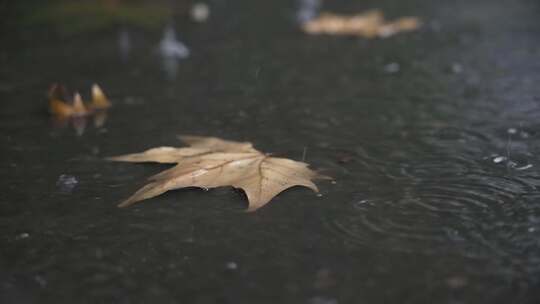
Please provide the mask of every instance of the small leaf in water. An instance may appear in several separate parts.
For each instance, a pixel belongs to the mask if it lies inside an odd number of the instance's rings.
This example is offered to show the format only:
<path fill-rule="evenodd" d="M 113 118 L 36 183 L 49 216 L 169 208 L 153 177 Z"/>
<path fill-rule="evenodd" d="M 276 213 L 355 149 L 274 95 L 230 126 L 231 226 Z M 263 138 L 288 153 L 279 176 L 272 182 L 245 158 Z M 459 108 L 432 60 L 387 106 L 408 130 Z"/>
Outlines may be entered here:
<path fill-rule="evenodd" d="M 49 109 L 51 114 L 64 117 L 81 116 L 85 116 L 93 114 L 98 111 L 109 108 L 111 105 L 107 98 L 99 86 L 95 83 L 92 87 L 92 101 L 86 105 L 78 91 L 74 93 L 73 98 L 69 98 L 67 91 L 63 85 L 53 84 L 49 91 Z"/>
<path fill-rule="evenodd" d="M 105 110 L 112 106 L 111 104 L 99 85 L 95 84 L 92 87 L 92 98 L 90 103 L 85 103 L 81 95 L 77 92 L 74 93 L 73 98 L 69 98 L 67 91 L 63 85 L 53 84 L 50 89 L 48 94 L 49 102 L 49 112 L 53 115 L 55 120 L 61 125 L 65 125 L 69 122 L 71 122 L 78 135 L 83 135 L 87 123 L 86 118 L 92 115 L 95 127 L 100 127 L 104 125 L 107 116 Z"/>

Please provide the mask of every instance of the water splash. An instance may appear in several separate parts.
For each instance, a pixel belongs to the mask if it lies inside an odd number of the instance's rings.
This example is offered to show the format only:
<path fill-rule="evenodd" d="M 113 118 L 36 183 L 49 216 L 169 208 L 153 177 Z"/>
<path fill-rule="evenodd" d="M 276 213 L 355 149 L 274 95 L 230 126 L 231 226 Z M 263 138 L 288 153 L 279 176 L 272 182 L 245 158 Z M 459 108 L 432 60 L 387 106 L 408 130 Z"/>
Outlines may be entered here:
<path fill-rule="evenodd" d="M 162 58 L 162 64 L 163 68 L 167 75 L 171 79 L 175 79 L 178 71 L 179 65 L 179 61 L 186 58 L 190 57 L 190 52 L 186 45 L 177 39 L 175 30 L 170 24 L 165 27 L 162 39 L 159 45 L 159 51 Z"/>

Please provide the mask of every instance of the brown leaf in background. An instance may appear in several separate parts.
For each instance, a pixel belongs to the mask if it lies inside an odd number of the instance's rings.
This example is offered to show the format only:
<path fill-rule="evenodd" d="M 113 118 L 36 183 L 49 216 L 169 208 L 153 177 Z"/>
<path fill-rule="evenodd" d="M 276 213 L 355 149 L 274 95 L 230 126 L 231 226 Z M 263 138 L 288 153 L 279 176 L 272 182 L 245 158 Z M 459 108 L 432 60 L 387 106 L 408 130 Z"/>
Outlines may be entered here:
<path fill-rule="evenodd" d="M 293 186 L 304 186 L 318 192 L 316 185 L 311 181 L 315 179 L 325 179 L 326 177 L 308 168 L 308 164 L 288 159 L 273 157 L 254 149 L 251 143 L 235 142 L 212 137 L 180 136 L 181 140 L 190 146 L 185 148 L 161 147 L 150 149 L 144 152 L 108 158 L 113 161 L 140 162 L 177 163 L 174 167 L 149 178 L 151 182 L 145 186 L 119 205 L 119 207 L 126 207 L 139 201 L 154 197 L 169 190 L 188 187 L 211 188 L 225 186 L 231 186 L 244 190 L 248 198 L 249 204 L 248 211 L 253 211 L 263 206 L 279 193 Z"/>
<path fill-rule="evenodd" d="M 109 108 L 111 105 L 107 98 L 99 86 L 95 83 L 92 87 L 92 101 L 88 104 L 84 103 L 80 94 L 76 91 L 72 99 L 69 98 L 67 91 L 63 85 L 53 84 L 49 91 L 49 111 L 54 115 L 63 117 L 84 116 L 92 114 L 97 111 Z"/>
<path fill-rule="evenodd" d="M 378 37 L 383 38 L 389 37 L 400 32 L 411 31 L 418 29 L 421 25 L 420 20 L 416 17 L 406 17 L 400 18 L 392 22 L 386 22 L 383 13 L 379 10 L 372 10 L 359 14 L 351 16 L 346 16 L 329 13 L 323 13 L 317 18 L 311 20 L 303 24 L 303 29 L 306 33 L 311 34 L 345 35 L 372 38 Z"/>

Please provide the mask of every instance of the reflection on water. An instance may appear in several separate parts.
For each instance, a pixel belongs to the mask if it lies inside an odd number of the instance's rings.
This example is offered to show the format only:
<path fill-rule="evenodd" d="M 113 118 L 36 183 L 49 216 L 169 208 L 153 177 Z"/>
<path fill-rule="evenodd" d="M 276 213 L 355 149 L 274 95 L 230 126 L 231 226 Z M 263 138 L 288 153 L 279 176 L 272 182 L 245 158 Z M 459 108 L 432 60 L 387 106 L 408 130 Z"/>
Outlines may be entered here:
<path fill-rule="evenodd" d="M 61 175 L 60 175 L 56 183 L 57 186 L 61 193 L 68 194 L 70 193 L 74 190 L 78 183 L 78 181 L 76 177 L 71 175 L 63 174 Z"/>
<path fill-rule="evenodd" d="M 186 45 L 177 39 L 175 30 L 170 23 L 164 30 L 162 38 L 159 45 L 159 51 L 162 58 L 162 64 L 163 68 L 167 75 L 171 79 L 175 79 L 177 74 L 178 69 L 180 60 L 187 58 L 190 54 L 190 52 Z"/>
<path fill-rule="evenodd" d="M 93 123 L 94 127 L 98 129 L 102 128 L 105 124 L 107 120 L 107 115 L 108 115 L 106 111 L 99 111 L 90 116 L 63 117 L 59 116 L 53 116 L 52 118 L 53 126 L 56 128 L 65 128 L 71 126 L 75 131 L 78 136 L 82 136 L 85 132 L 89 121 Z"/>

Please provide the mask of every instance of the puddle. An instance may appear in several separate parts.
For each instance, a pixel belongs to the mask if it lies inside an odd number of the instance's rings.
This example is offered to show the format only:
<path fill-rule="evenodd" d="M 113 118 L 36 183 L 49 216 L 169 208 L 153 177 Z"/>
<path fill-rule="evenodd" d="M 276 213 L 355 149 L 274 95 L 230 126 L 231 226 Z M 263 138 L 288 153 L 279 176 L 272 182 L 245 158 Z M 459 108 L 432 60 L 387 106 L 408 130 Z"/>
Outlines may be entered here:
<path fill-rule="evenodd" d="M 539 131 L 538 40 L 531 29 L 539 28 L 536 2 L 502 3 L 437 2 L 424 0 L 376 3 L 389 16 L 420 16 L 426 25 L 421 31 L 376 40 L 305 35 L 298 25 L 314 18 L 324 9 L 347 15 L 370 9 L 367 4 L 323 1 L 253 1 L 142 1 L 129 5 L 119 1 L 82 1 L 80 6 L 72 4 L 15 3 L 6 5 L 5 34 L 0 37 L 1 80 L 0 141 L 3 147 L 0 174 L 4 190 L 0 200 L 0 267 L 0 303 L 30 302 L 55 303 L 59 301 L 199 303 L 430 303 L 437 298 L 443 303 L 534 303 L 540 276 Z M 178 146 L 181 133 L 253 142 L 256 147 L 276 155 L 308 162 L 337 181 L 320 183 L 321 196 L 299 187 L 285 191 L 259 211 L 246 215 L 244 193 L 228 188 L 175 190 L 127 209 L 118 209 L 115 205 L 144 184 L 144 179 L 168 167 L 140 164 L 123 166 L 105 161 L 105 157 L 161 146 Z M 104 86 L 113 106 L 107 116 L 54 123 L 47 112 L 47 89 L 57 81 L 74 88 L 89 88 L 95 81 Z M 480 19 L 470 12 L 483 12 Z"/>

